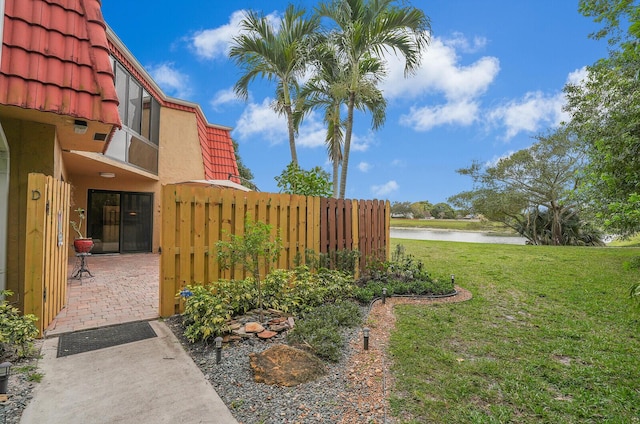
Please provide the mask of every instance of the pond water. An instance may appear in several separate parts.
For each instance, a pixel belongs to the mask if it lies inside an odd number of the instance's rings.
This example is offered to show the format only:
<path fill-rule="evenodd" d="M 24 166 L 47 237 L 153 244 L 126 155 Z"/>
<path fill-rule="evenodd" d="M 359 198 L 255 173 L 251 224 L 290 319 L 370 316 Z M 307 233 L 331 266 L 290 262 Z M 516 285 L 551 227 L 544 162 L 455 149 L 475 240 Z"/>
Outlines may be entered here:
<path fill-rule="evenodd" d="M 452 241 L 459 242 L 484 243 L 524 245 L 526 241 L 525 237 L 515 236 L 498 236 L 480 232 L 471 232 L 427 229 L 403 228 L 392 227 L 390 230 L 390 237 L 407 239 L 422 240 Z"/>

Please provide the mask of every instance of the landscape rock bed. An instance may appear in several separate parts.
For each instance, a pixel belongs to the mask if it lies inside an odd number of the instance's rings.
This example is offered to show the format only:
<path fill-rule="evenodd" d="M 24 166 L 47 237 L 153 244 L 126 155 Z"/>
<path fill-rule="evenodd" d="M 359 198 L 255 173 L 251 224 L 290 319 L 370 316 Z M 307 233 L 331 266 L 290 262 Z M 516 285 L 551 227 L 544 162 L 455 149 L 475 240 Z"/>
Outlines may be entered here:
<path fill-rule="evenodd" d="M 284 387 L 255 382 L 253 371 L 250 366 L 250 355 L 260 353 L 278 344 L 286 344 L 286 337 L 283 332 L 268 340 L 262 340 L 255 337 L 227 344 L 223 347 L 220 364 L 216 364 L 216 353 L 213 344 L 207 345 L 203 343 L 190 344 L 182 335 L 181 316 L 175 316 L 166 320 L 168 324 L 237 420 L 243 424 L 263 423 L 267 424 L 304 423 L 384 423 L 385 403 L 384 397 L 370 398 L 366 404 L 360 404 L 354 399 L 362 395 L 363 385 L 354 384 L 350 359 L 362 345 L 361 327 L 346 329 L 343 334 L 346 341 L 341 360 L 337 363 L 325 362 L 326 374 L 315 380 L 292 387 Z M 358 418 L 350 422 L 345 419 L 355 414 Z M 368 308 L 362 308 L 363 315 Z"/>
<path fill-rule="evenodd" d="M 29 380 L 30 373 L 39 373 L 37 368 L 39 357 L 39 353 L 43 343 L 42 339 L 34 341 L 34 355 L 28 358 L 12 361 L 12 368 L 8 383 L 7 392 L 8 400 L 4 402 L 0 402 L 0 422 L 7 424 L 18 424 L 24 410 L 33 397 L 32 393 L 38 383 Z M 28 372 L 22 372 L 19 370 L 27 368 L 34 368 Z"/>

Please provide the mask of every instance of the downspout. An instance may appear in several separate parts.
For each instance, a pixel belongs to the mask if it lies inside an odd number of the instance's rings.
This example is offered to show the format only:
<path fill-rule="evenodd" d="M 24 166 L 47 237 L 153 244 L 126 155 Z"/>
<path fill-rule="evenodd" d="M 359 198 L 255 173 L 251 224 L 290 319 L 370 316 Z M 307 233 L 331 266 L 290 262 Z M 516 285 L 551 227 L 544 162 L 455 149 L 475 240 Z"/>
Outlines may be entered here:
<path fill-rule="evenodd" d="M 6 284 L 7 256 L 8 253 L 7 246 L 8 201 L 9 202 L 8 194 L 9 190 L 9 147 L 0 122 L 0 290 L 6 290 Z"/>
<path fill-rule="evenodd" d="M 9 172 L 9 149 L 8 144 L 0 122 L 0 290 L 6 290 L 7 250 L 7 232 L 8 210 Z M 0 0 L 0 68 L 2 63 L 2 59 L 5 9 L 5 0 Z"/>

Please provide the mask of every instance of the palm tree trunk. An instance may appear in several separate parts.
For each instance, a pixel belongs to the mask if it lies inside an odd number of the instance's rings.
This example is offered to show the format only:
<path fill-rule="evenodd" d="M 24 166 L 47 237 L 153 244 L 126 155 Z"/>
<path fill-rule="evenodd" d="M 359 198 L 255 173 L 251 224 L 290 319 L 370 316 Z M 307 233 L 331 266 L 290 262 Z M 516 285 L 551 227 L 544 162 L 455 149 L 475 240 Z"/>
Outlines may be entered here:
<path fill-rule="evenodd" d="M 340 198 L 344 198 L 345 196 L 347 178 L 349 159 L 351 138 L 352 136 L 353 118 L 355 99 L 355 92 L 350 92 L 348 102 L 348 110 L 345 128 L 345 135 L 343 156 L 342 163 L 342 167 L 340 185 Z"/>
<path fill-rule="evenodd" d="M 295 142 L 295 135 L 292 109 L 290 103 L 284 106 L 286 112 L 288 129 L 290 149 L 291 153 L 291 161 L 298 167 L 298 161 Z"/>

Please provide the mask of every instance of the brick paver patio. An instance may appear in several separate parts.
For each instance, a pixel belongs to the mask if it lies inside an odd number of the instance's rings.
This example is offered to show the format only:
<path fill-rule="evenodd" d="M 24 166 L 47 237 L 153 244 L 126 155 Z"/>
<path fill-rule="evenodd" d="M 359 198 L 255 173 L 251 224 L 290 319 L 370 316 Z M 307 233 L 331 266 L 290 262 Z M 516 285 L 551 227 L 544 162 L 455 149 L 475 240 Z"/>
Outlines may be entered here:
<path fill-rule="evenodd" d="M 45 336 L 52 336 L 74 331 L 142 320 L 154 319 L 158 317 L 159 301 L 159 255 L 152 253 L 138 254 L 94 255 L 87 258 L 87 267 L 93 276 L 93 278 L 82 272 L 82 279 L 69 279 L 67 285 L 67 304 L 45 331 Z M 74 256 L 69 263 L 69 276 L 74 275 L 78 262 Z"/>

